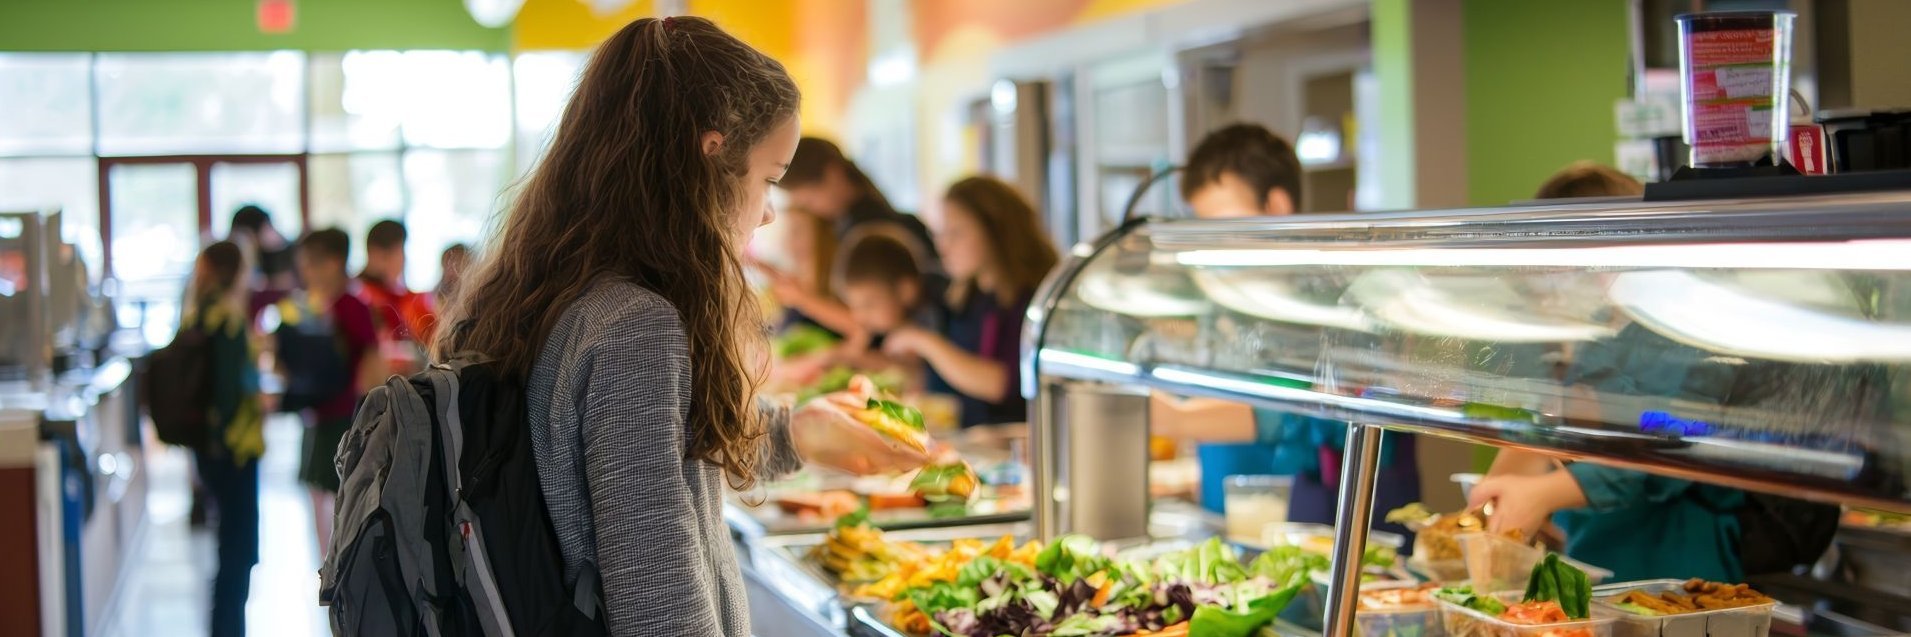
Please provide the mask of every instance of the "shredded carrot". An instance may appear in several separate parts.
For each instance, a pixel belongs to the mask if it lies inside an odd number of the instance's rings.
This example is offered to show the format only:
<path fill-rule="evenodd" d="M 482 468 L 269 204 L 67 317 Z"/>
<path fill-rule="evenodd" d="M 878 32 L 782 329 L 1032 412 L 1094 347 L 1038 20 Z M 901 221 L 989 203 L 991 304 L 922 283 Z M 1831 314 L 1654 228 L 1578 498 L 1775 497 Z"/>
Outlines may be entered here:
<path fill-rule="evenodd" d="M 1189 622 L 1182 622 L 1164 628 L 1160 631 L 1148 632 L 1150 631 L 1143 631 L 1137 634 L 1149 637 L 1188 637 L 1190 628 Z"/>
<path fill-rule="evenodd" d="M 1102 583 L 1091 598 L 1090 606 L 1096 608 L 1102 607 L 1107 601 L 1116 585 L 1116 581 L 1112 580 Z"/>

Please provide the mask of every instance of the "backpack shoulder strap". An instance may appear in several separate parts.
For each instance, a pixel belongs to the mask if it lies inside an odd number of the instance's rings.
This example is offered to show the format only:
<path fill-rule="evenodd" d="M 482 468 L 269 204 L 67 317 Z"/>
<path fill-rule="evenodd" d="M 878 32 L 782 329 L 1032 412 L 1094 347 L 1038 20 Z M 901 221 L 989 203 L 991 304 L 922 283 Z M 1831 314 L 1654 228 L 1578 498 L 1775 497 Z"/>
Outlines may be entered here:
<path fill-rule="evenodd" d="M 469 594 L 484 635 L 488 637 L 516 637 L 487 551 L 481 521 L 463 496 L 462 460 L 465 449 L 465 425 L 460 412 L 461 374 L 468 366 L 482 361 L 473 357 L 460 357 L 430 367 L 424 374 L 431 384 L 436 402 L 437 426 L 442 449 L 446 483 L 452 494 L 452 520 L 456 537 L 449 545 L 455 581 Z"/>

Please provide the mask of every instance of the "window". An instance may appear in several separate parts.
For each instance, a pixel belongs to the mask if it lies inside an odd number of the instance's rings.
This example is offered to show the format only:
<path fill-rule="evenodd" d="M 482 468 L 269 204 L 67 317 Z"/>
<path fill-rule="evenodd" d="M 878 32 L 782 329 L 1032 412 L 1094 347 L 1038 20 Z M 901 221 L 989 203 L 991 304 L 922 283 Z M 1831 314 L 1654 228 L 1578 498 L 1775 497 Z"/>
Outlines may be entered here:
<path fill-rule="evenodd" d="M 306 52 L 291 51 L 178 53 L 0 53 L 0 209 L 64 209 L 66 236 L 92 264 L 110 260 L 130 299 L 170 303 L 178 293 L 203 237 L 226 237 L 233 210 L 250 203 L 266 208 L 278 230 L 290 239 L 311 228 L 338 227 L 354 237 L 353 268 L 362 265 L 364 231 L 378 219 L 403 219 L 411 231 L 408 283 L 426 289 L 438 278 L 438 253 L 452 243 L 476 243 L 502 206 L 505 188 L 543 153 L 589 53 L 541 50 L 511 57 L 485 51 L 388 51 Z M 103 204 L 111 210 L 111 228 L 99 228 Z M 100 202 L 101 165 L 111 200 Z"/>
<path fill-rule="evenodd" d="M 377 220 L 404 216 L 405 187 L 398 152 L 313 155 L 308 164 L 310 185 L 312 192 L 311 228 L 318 229 L 335 227 L 345 231 L 357 241 L 361 240 L 369 226 Z M 363 264 L 362 250 L 354 250 L 350 264 L 355 269 Z"/>
<path fill-rule="evenodd" d="M 408 231 L 406 281 L 413 289 L 428 289 L 436 284 L 439 274 L 439 256 L 443 249 L 455 243 L 476 243 L 497 210 L 501 209 L 502 193 L 510 177 L 508 153 L 502 151 L 413 150 L 404 159 L 404 173 L 411 199 L 406 221 Z"/>
<path fill-rule="evenodd" d="M 305 74 L 303 53 L 283 51 L 262 53 L 100 54 L 97 58 L 99 125 L 99 152 L 104 155 L 154 155 L 238 153 L 297 153 L 306 150 L 301 102 Z"/>
<path fill-rule="evenodd" d="M 300 172 L 297 163 L 287 161 L 266 163 L 214 163 L 210 170 L 211 206 L 210 224 L 212 237 L 225 237 L 229 235 L 232 213 L 247 205 L 259 206 L 270 214 L 273 227 L 287 237 L 298 237 L 302 232 L 303 203 L 300 191 Z"/>
<path fill-rule="evenodd" d="M 568 103 L 588 55 L 582 52 L 546 51 L 520 53 L 514 61 L 517 160 L 522 170 L 529 170 L 550 144 L 563 110 Z"/>
<path fill-rule="evenodd" d="M 0 117 L 0 156 L 49 155 L 92 155 L 91 54 L 0 54 Z"/>
<path fill-rule="evenodd" d="M 162 300 L 178 298 L 190 273 L 200 241 L 197 202 L 197 168 L 190 163 L 161 163 L 157 164 L 120 164 L 111 166 L 108 173 L 113 213 L 110 248 L 115 271 L 124 282 L 127 295 L 133 299 Z"/>

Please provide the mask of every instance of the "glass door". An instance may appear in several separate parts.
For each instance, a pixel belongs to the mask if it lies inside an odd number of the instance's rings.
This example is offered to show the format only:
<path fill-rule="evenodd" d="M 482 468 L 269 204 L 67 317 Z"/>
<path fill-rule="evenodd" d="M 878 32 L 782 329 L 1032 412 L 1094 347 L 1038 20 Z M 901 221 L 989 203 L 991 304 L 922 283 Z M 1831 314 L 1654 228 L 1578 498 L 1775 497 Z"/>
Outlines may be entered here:
<path fill-rule="evenodd" d="M 99 159 L 108 272 L 120 282 L 121 324 L 140 326 L 152 342 L 164 342 L 170 335 L 193 264 L 202 245 L 229 235 L 232 214 L 245 205 L 256 205 L 268 211 L 284 242 L 294 241 L 304 228 L 308 194 L 304 156 L 261 155 L 247 156 L 116 157 Z"/>
<path fill-rule="evenodd" d="M 178 312 L 178 305 L 200 243 L 200 193 L 197 167 L 189 162 L 145 163 L 105 164 L 101 173 L 107 195 L 103 203 L 108 211 L 106 233 L 108 266 L 120 281 L 122 324 L 148 329 L 149 342 L 162 342 Z"/>
<path fill-rule="evenodd" d="M 232 214 L 243 206 L 255 205 L 268 212 L 277 231 L 287 240 L 293 240 L 303 234 L 306 196 L 302 162 L 275 158 L 270 160 L 238 161 L 215 161 L 210 165 L 209 183 L 211 191 L 210 202 L 209 231 L 210 237 L 223 238 L 229 236 Z"/>

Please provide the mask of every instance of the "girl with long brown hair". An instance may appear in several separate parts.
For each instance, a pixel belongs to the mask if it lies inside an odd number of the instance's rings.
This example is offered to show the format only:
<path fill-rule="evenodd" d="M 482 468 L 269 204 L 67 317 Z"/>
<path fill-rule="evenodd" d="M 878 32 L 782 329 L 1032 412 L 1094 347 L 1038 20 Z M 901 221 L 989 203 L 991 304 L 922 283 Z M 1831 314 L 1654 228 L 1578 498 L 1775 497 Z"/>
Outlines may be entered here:
<path fill-rule="evenodd" d="M 941 335 L 918 328 L 906 328 L 889 333 L 882 347 L 889 355 L 921 357 L 935 374 L 932 385 L 943 385 L 960 395 L 962 427 L 1026 421 L 1026 402 L 1020 392 L 1020 345 L 1023 319 L 1037 287 L 1058 261 L 1058 253 L 1047 237 L 1036 210 L 1012 186 L 990 177 L 971 177 L 953 184 L 945 194 L 943 224 L 937 238 L 944 265 L 952 281 L 948 295 L 948 315 Z"/>
<path fill-rule="evenodd" d="M 783 67 L 702 18 L 638 19 L 597 48 L 559 124 L 553 144 L 515 199 L 491 246 L 446 319 L 440 352 L 481 354 L 527 384 L 527 408 L 540 479 L 570 579 L 599 574 L 611 632 L 616 635 L 749 635 L 746 598 L 721 511 L 725 482 L 739 488 L 797 469 L 804 458 L 861 472 L 920 464 L 921 455 L 897 451 L 820 400 L 796 414 L 756 397 L 767 362 L 764 319 L 744 281 L 739 257 L 754 229 L 772 218 L 767 191 L 785 170 L 798 139 L 798 91 Z"/>

